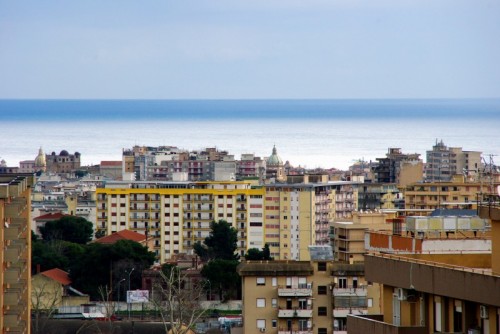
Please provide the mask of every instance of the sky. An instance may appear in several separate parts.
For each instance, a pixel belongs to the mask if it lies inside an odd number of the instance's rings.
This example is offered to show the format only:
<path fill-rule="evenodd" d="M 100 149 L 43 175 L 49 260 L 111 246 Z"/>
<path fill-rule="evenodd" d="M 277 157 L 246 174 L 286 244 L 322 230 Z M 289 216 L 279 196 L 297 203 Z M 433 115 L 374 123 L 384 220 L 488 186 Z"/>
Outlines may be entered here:
<path fill-rule="evenodd" d="M 293 99 L 424 98 L 500 98 L 500 1 L 470 0 L 184 0 L 87 0 L 83 1 L 51 0 L 0 0 L 0 99 L 268 99 L 289 98 Z"/>

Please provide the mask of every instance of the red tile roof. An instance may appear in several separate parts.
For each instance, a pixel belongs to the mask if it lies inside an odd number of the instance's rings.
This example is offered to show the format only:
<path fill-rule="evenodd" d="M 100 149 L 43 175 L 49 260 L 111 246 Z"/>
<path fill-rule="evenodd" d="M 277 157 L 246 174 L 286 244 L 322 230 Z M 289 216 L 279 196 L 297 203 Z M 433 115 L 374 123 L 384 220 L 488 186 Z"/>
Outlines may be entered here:
<path fill-rule="evenodd" d="M 60 269 L 56 268 L 49 270 L 40 273 L 40 274 L 59 282 L 64 285 L 70 285 L 71 281 L 68 273 Z"/>
<path fill-rule="evenodd" d="M 118 167 L 122 165 L 122 161 L 101 161 L 100 166 L 103 167 Z"/>
<path fill-rule="evenodd" d="M 146 236 L 140 233 L 128 230 L 124 230 L 117 232 L 113 233 L 110 235 L 102 237 L 96 240 L 95 241 L 95 242 L 105 244 L 113 244 L 120 240 L 130 240 L 138 242 L 142 242 L 142 241 L 146 240 Z"/>
<path fill-rule="evenodd" d="M 52 221 L 60 219 L 65 216 L 69 216 L 66 214 L 64 214 L 60 212 L 55 212 L 57 213 L 48 213 L 35 218 L 33 219 L 36 221 Z"/>

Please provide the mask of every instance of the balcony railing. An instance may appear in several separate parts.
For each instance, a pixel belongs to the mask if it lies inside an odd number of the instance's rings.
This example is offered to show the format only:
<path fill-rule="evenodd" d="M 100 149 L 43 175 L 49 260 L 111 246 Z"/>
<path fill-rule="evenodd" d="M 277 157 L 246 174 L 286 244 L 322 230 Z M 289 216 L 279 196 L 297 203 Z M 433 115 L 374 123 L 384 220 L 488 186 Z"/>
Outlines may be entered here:
<path fill-rule="evenodd" d="M 311 309 L 279 309 L 278 313 L 278 317 L 281 318 L 311 318 L 313 310 Z"/>
<path fill-rule="evenodd" d="M 278 334 L 313 334 L 313 330 L 311 329 L 304 330 L 292 329 L 284 329 L 280 328 L 278 332 Z"/>
<path fill-rule="evenodd" d="M 407 327 L 397 326 L 387 323 L 383 322 L 383 316 L 379 315 L 361 316 L 347 315 L 347 326 L 349 333 L 359 333 L 382 334 L 422 334 L 427 333 L 426 327 L 420 327 L 416 326 L 412 327 Z"/>
<path fill-rule="evenodd" d="M 312 296 L 312 284 L 307 284 L 304 286 L 300 286 L 296 288 L 288 287 L 279 287 L 278 290 L 278 296 L 281 297 L 303 297 Z"/>

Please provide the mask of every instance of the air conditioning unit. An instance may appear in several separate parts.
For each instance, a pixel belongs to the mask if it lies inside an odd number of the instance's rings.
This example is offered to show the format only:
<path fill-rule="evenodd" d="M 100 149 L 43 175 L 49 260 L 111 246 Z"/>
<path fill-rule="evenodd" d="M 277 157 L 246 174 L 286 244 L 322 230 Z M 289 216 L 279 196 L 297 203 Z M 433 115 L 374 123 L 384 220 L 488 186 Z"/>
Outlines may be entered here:
<path fill-rule="evenodd" d="M 402 288 L 396 288 L 396 293 L 397 299 L 401 301 L 405 301 L 407 298 L 407 290 Z"/>
<path fill-rule="evenodd" d="M 260 332 L 262 332 L 262 333 L 266 331 L 266 328 L 260 328 Z"/>
<path fill-rule="evenodd" d="M 480 318 L 483 319 L 488 319 L 488 308 L 486 306 L 482 305 L 480 305 Z"/>

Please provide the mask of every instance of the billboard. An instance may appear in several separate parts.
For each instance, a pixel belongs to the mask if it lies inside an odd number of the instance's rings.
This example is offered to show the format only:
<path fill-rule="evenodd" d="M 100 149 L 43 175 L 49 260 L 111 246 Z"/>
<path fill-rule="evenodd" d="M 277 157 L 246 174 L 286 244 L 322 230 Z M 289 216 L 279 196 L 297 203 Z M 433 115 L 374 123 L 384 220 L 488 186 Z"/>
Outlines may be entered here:
<path fill-rule="evenodd" d="M 145 303 L 149 302 L 149 291 L 147 290 L 128 290 L 127 293 L 127 303 Z"/>

